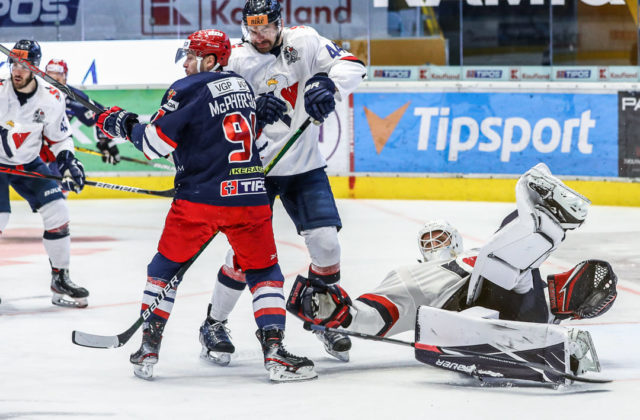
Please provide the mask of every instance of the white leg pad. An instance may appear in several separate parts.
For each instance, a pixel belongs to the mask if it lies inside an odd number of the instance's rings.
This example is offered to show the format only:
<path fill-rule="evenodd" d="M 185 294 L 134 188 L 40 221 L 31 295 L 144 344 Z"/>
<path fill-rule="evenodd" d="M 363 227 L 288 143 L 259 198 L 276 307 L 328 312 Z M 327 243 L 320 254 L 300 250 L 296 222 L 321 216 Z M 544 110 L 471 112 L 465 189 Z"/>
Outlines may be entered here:
<path fill-rule="evenodd" d="M 10 213 L 6 212 L 0 212 L 0 234 L 4 231 L 8 223 L 10 215 Z"/>
<path fill-rule="evenodd" d="M 58 228 L 69 222 L 70 218 L 68 208 L 66 201 L 62 199 L 58 199 L 46 204 L 39 209 L 38 210 L 43 220 L 44 229 L 49 230 Z"/>
<path fill-rule="evenodd" d="M 310 254 L 312 264 L 318 267 L 327 267 L 335 265 L 340 262 L 340 245 L 338 239 L 337 227 L 331 226 L 301 231 L 301 235 L 304 237 L 307 248 Z"/>

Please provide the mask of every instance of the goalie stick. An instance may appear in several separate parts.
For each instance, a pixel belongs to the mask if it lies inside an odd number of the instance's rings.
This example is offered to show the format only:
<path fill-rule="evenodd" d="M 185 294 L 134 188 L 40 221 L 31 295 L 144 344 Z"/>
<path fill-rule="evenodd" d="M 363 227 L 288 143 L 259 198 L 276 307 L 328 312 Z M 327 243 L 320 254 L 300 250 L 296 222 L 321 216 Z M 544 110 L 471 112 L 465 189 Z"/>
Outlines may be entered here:
<path fill-rule="evenodd" d="M 166 170 L 175 171 L 175 167 L 170 165 L 137 159 L 124 156 L 120 156 L 121 160 L 140 164 Z M 94 155 L 98 156 L 102 156 L 101 152 L 96 150 L 75 146 L 75 150 L 80 152 Z"/>
<path fill-rule="evenodd" d="M 174 189 L 164 190 L 151 190 L 128 186 L 101 182 L 88 180 L 84 180 L 86 185 L 107 189 L 135 193 L 165 197 L 173 197 L 175 191 Z M 11 175 L 35 178 L 49 179 L 58 181 L 62 181 L 64 178 L 56 176 L 43 174 L 36 172 L 25 171 L 0 165 L 0 173 L 6 173 Z"/>
<path fill-rule="evenodd" d="M 184 263 L 172 278 L 158 294 L 156 298 L 147 309 L 145 309 L 135 322 L 127 330 L 120 334 L 111 336 L 96 335 L 75 330 L 72 333 L 72 342 L 77 345 L 86 347 L 107 349 L 120 347 L 127 343 L 128 341 L 140 327 L 146 319 L 148 319 L 160 303 L 165 297 L 169 290 L 177 286 L 180 281 L 180 279 L 218 233 L 216 231 L 202 246 L 197 253 Z"/>
<path fill-rule="evenodd" d="M 598 379 L 581 377 L 560 371 L 550 366 L 544 364 L 503 358 L 501 357 L 473 351 L 456 349 L 455 352 L 464 355 L 482 357 L 494 361 L 500 362 L 506 365 L 517 365 L 534 369 L 542 370 L 557 376 L 577 382 L 592 383 L 608 383 L 613 381 L 606 379 Z M 315 331 L 338 333 L 367 340 L 377 341 L 417 348 L 416 343 L 373 335 L 340 329 L 330 328 L 324 326 L 305 323 L 305 327 Z M 442 347 L 430 346 L 436 349 L 447 349 L 447 347 Z"/>

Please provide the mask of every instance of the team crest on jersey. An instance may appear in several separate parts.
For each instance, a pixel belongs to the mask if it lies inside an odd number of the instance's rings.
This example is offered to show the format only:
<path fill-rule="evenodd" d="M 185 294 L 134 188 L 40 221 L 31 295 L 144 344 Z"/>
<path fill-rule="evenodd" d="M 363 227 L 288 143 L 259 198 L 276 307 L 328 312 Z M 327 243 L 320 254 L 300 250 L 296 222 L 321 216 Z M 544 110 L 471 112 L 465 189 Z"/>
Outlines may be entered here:
<path fill-rule="evenodd" d="M 239 179 L 223 181 L 220 185 L 220 196 L 225 197 L 244 195 L 261 194 L 266 192 L 264 185 L 264 178 L 250 178 L 248 179 Z"/>
<path fill-rule="evenodd" d="M 36 123 L 40 123 L 44 122 L 45 118 L 45 114 L 43 110 L 39 108 L 34 112 L 33 117 L 33 122 Z"/>
<path fill-rule="evenodd" d="M 283 53 L 285 58 L 288 65 L 290 65 L 300 60 L 297 50 L 290 46 L 286 46 L 284 49 Z"/>

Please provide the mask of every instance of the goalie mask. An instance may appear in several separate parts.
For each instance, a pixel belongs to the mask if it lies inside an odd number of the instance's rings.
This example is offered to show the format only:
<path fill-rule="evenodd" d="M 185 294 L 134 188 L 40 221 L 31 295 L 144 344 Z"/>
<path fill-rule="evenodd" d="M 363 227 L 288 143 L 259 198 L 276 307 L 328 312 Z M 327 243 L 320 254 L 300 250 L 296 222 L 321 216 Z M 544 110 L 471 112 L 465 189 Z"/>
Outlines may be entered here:
<path fill-rule="evenodd" d="M 462 238 L 458 231 L 449 223 L 443 220 L 435 220 L 426 223 L 418 233 L 418 247 L 425 262 L 437 259 L 449 259 L 454 258 L 463 252 L 463 243 Z"/>
<path fill-rule="evenodd" d="M 564 230 L 574 229 L 580 226 L 586 218 L 588 210 L 588 206 L 592 203 L 587 198 L 563 184 L 560 180 L 547 173 L 539 169 L 540 165 L 548 171 L 548 169 L 545 164 L 540 164 L 528 171 L 526 184 L 533 193 L 532 196 L 537 208 L 553 216 Z"/>
<path fill-rule="evenodd" d="M 617 277 L 608 262 L 600 260 L 588 260 L 580 263 L 570 270 L 564 273 L 554 274 L 547 277 L 551 313 L 561 320 L 569 318 L 578 319 L 591 318 L 601 315 L 610 309 L 617 295 L 616 287 Z"/>

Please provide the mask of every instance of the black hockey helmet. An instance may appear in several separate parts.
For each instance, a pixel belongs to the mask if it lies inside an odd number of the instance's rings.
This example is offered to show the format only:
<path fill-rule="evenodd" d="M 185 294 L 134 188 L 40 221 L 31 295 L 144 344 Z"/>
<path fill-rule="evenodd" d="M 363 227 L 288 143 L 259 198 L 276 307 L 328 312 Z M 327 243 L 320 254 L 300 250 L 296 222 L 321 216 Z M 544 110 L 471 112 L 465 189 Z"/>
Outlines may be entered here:
<path fill-rule="evenodd" d="M 30 63 L 36 67 L 38 67 L 40 63 L 42 55 L 40 46 L 37 41 L 24 39 L 18 41 L 11 50 L 12 54 L 16 55 L 27 60 Z M 14 60 L 9 59 L 10 64 Z"/>
<path fill-rule="evenodd" d="M 281 6 L 278 0 L 247 0 L 243 8 L 242 17 L 244 25 L 252 26 L 263 25 L 274 22 L 278 23 L 281 19 Z"/>

